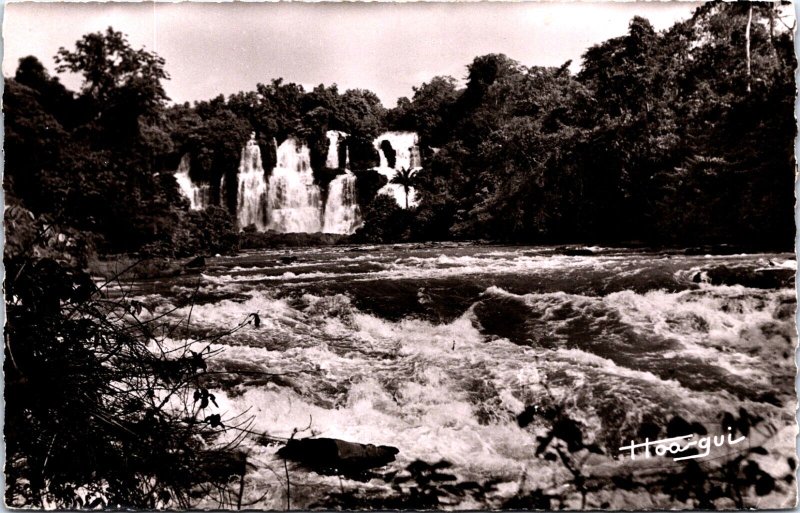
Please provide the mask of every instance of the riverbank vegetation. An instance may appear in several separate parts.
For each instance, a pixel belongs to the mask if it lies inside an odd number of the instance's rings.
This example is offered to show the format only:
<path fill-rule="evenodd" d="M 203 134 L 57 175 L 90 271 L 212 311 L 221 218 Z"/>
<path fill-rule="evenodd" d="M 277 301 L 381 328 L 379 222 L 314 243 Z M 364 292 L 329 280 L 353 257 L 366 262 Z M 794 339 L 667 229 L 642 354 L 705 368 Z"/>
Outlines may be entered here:
<path fill-rule="evenodd" d="M 780 5 L 752 3 L 707 3 L 689 19 L 657 33 L 646 19 L 633 18 L 626 34 L 587 49 L 579 73 L 571 74 L 569 63 L 557 68 L 527 67 L 503 55 L 482 55 L 469 64 L 466 89 L 458 89 L 452 77 L 438 77 L 416 89 L 412 100 L 402 100 L 391 114 L 396 126 L 419 131 L 423 148 L 431 149 L 417 178 L 420 203 L 413 226 L 418 238 L 483 238 L 532 241 L 564 238 L 599 242 L 644 241 L 674 244 L 733 242 L 791 248 L 794 236 L 793 205 L 795 119 L 793 113 L 795 60 L 791 33 L 780 18 Z"/>
<path fill-rule="evenodd" d="M 224 506 L 237 505 L 237 478 L 243 479 L 246 461 L 230 439 L 220 441 L 221 434 L 245 427 L 248 419 L 228 419 L 207 411 L 214 398 L 207 389 L 211 339 L 177 343 L 171 337 L 185 320 L 171 321 L 148 310 L 147 306 L 126 296 L 122 272 L 105 280 L 95 281 L 86 271 L 89 243 L 77 230 L 61 227 L 16 205 L 6 209 L 5 281 L 6 321 L 4 343 L 6 475 L 5 502 L 8 507 L 63 509 L 132 508 L 148 510 L 166 507 L 188 508 L 206 499 Z"/>

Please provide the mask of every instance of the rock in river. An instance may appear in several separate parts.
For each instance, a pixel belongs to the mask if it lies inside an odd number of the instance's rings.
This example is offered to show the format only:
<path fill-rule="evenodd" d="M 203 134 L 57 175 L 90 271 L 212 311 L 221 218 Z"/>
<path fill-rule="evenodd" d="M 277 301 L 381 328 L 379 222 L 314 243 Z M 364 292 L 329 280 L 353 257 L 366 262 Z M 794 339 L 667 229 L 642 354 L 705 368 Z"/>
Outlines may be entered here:
<path fill-rule="evenodd" d="M 395 455 L 400 451 L 396 448 L 391 446 L 355 443 L 331 438 L 304 438 L 306 439 L 289 440 L 287 444 L 278 451 L 278 455 L 288 460 L 297 462 L 310 469 L 320 473 L 352 475 L 361 473 L 370 469 L 383 466 L 395 460 Z"/>
<path fill-rule="evenodd" d="M 186 263 L 184 267 L 191 269 L 197 269 L 202 268 L 206 266 L 206 260 L 204 256 L 197 256 Z"/>
<path fill-rule="evenodd" d="M 745 267 L 725 266 L 723 265 L 705 269 L 706 281 L 714 285 L 740 285 L 752 288 L 769 289 L 794 288 L 795 270 L 783 267 L 767 267 L 754 269 Z M 693 281 L 697 282 L 704 281 L 703 276 L 698 274 Z"/>

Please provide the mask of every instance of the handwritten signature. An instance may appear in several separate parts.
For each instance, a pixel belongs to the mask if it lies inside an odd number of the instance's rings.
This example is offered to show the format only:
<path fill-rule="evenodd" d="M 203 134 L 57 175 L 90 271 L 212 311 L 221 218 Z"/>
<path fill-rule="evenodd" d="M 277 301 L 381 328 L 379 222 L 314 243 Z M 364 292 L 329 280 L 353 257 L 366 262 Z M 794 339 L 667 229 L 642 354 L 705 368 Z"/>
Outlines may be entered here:
<path fill-rule="evenodd" d="M 693 441 L 694 435 L 687 435 L 650 441 L 647 437 L 644 442 L 638 443 L 631 441 L 630 445 L 620 447 L 618 451 L 630 451 L 631 460 L 635 460 L 637 456 L 636 450 L 643 448 L 643 452 L 639 452 L 638 456 L 648 458 L 652 457 L 650 448 L 654 446 L 655 455 L 661 457 L 667 454 L 676 455 L 684 452 L 690 449 L 695 448 L 705 452 L 700 452 L 683 456 L 673 457 L 673 461 L 702 458 L 709 455 L 712 446 L 716 447 L 720 447 L 724 445 L 734 445 L 744 441 L 746 437 L 742 436 L 734 440 L 732 435 L 730 426 L 726 441 L 725 435 L 705 436 Z M 684 446 L 682 441 L 686 441 Z"/>

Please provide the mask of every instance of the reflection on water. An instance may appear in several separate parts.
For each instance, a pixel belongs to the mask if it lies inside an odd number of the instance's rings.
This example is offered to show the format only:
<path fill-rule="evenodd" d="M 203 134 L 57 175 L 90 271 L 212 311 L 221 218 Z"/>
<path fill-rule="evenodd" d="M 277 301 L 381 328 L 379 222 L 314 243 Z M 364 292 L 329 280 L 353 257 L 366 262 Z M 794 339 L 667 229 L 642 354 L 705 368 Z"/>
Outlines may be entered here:
<path fill-rule="evenodd" d="M 155 309 L 179 319 L 191 314 L 191 326 L 175 336 L 185 339 L 227 331 L 253 313 L 260 314 L 260 328 L 249 326 L 225 338 L 223 351 L 212 363 L 217 369 L 272 373 L 220 379 L 221 412 L 229 416 L 245 412 L 255 418 L 254 429 L 285 438 L 311 422 L 310 434 L 399 447 L 398 469 L 416 458 L 431 462 L 447 458 L 460 479 L 500 479 L 499 495 L 512 496 L 527 486 L 556 482 L 559 466 L 536 457 L 536 427 L 521 429 L 514 418 L 529 405 L 541 403 L 544 383 L 584 427 L 588 437 L 612 454 L 633 438 L 644 421 L 663 425 L 673 415 L 716 427 L 720 413 L 745 407 L 784 431 L 776 443 L 785 445 L 785 454 L 793 454 L 794 389 L 795 302 L 792 255 L 684 256 L 596 248 L 593 256 L 563 256 L 552 248 L 448 245 L 406 247 L 346 247 L 254 252 L 235 257 L 211 259 L 203 274 L 135 284 L 140 299 Z M 267 494 L 256 507 L 285 507 L 276 449 L 248 441 L 255 468 L 248 477 L 254 499 Z M 295 507 L 313 504 L 344 485 L 336 478 L 297 471 L 293 477 Z M 378 481 L 350 486 L 381 487 Z"/>

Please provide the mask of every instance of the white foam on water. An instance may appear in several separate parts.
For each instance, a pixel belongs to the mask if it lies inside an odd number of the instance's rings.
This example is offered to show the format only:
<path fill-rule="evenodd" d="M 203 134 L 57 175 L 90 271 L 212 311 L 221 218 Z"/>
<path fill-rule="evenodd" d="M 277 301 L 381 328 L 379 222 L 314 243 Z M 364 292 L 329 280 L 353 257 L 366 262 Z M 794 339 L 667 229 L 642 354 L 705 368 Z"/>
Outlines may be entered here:
<path fill-rule="evenodd" d="M 212 364 L 216 370 L 246 362 L 247 369 L 282 374 L 281 385 L 273 382 L 255 386 L 237 385 L 234 394 L 217 394 L 220 412 L 230 417 L 245 412 L 254 418 L 253 430 L 288 438 L 295 428 L 303 428 L 311 421 L 311 430 L 305 433 L 359 442 L 392 445 L 399 448 L 398 465 L 403 466 L 418 458 L 429 462 L 446 459 L 454 463 L 462 479 L 503 476 L 515 482 L 532 465 L 539 464 L 532 435 L 510 422 L 480 423 L 475 412 L 481 405 L 470 385 L 475 379 L 499 390 L 496 396 L 486 397 L 509 417 L 526 405 L 512 388 L 536 386 L 537 373 L 522 356 L 531 350 L 502 341 L 486 344 L 467 315 L 443 326 L 417 320 L 390 322 L 357 311 L 352 314 L 352 325 L 338 317 L 322 319 L 327 337 L 320 338 L 315 345 L 273 351 L 256 347 L 226 347 Z M 346 297 L 332 298 L 305 297 L 314 316 L 348 308 Z M 217 304 L 219 310 L 242 312 L 265 305 L 263 298 L 254 298 L 241 304 L 223 301 Z M 280 329 L 284 317 L 296 318 L 281 301 L 273 302 L 271 328 Z M 349 332 L 349 346 L 332 351 L 335 337 Z M 274 458 L 274 448 L 251 448 L 261 459 Z M 221 321 L 225 314 L 206 317 L 203 309 L 194 314 L 213 325 Z M 256 477 L 277 486 L 261 468 Z M 323 388 L 334 392 L 321 395 Z"/>
<path fill-rule="evenodd" d="M 435 278 L 483 273 L 513 273 L 562 278 L 565 272 L 628 272 L 632 276 L 651 263 L 653 258 L 632 256 L 594 257 L 536 256 L 519 249 L 480 251 L 467 255 L 437 250 L 427 256 L 409 255 L 374 246 L 371 253 L 350 256 L 338 250 L 304 250 L 290 253 L 320 259 L 272 268 L 272 276 L 237 259 L 237 267 L 200 275 L 203 292 L 235 291 L 240 297 L 182 308 L 171 314 L 177 320 L 191 313 L 191 326 L 216 333 L 234 328 L 252 313 L 259 313 L 261 326 L 246 325 L 211 348 L 224 350 L 210 361 L 211 370 L 225 372 L 247 371 L 222 390 L 214 390 L 221 414 L 253 416 L 253 430 L 284 438 L 311 423 L 310 429 L 295 436 L 325 436 L 357 442 L 392 445 L 401 449 L 394 470 L 418 458 L 430 462 L 447 458 L 459 480 L 501 478 L 500 496 L 513 496 L 519 489 L 522 476 L 527 475 L 527 485 L 549 487 L 564 480 L 562 467 L 535 456 L 540 423 L 519 429 L 514 416 L 546 396 L 542 381 L 583 427 L 587 441 L 600 440 L 609 426 L 634 430 L 650 414 L 679 414 L 687 418 L 715 421 L 721 411 L 735 411 L 743 405 L 780 427 L 791 421 L 791 410 L 735 399 L 728 393 L 691 390 L 647 371 L 627 368 L 608 359 L 576 348 L 522 347 L 502 338 L 490 339 L 479 332 L 475 306 L 454 321 L 440 324 L 413 318 L 391 321 L 357 310 L 346 294 L 324 296 L 307 292 L 295 284 L 303 277 L 361 279 Z M 773 363 L 751 348 L 777 347 L 793 321 L 775 317 L 793 298 L 792 292 L 691 285 L 696 290 L 635 292 L 627 291 L 594 297 L 563 293 L 516 295 L 496 286 L 489 287 L 483 294 L 518 298 L 536 310 L 548 330 L 560 327 L 558 308 L 570 303 L 579 315 L 612 314 L 643 337 L 674 339 L 681 343 L 662 358 L 696 357 L 749 380 L 764 381 L 774 375 Z M 267 496 L 254 507 L 285 508 L 284 462 L 275 458 L 276 447 L 264 447 L 249 439 L 245 443 L 255 468 L 247 475 L 246 496 L 253 500 L 266 491 Z M 298 486 L 292 506 L 304 507 L 340 488 L 339 478 L 319 476 L 290 466 L 292 483 Z M 340 274 L 318 270 L 326 265 L 344 266 L 354 262 L 384 265 L 383 271 Z M 381 484 L 343 481 L 346 488 L 380 488 Z M 286 298 L 278 298 L 281 280 L 297 288 Z M 273 261 L 289 251 L 265 252 Z M 270 286 L 246 283 L 263 277 Z M 311 272 L 304 274 L 301 265 L 309 265 Z"/>
<path fill-rule="evenodd" d="M 457 465 L 464 476 L 503 475 L 517 477 L 536 460 L 530 434 L 510 423 L 481 425 L 474 415 L 475 407 L 459 378 L 477 364 L 497 369 L 496 359 L 474 352 L 481 339 L 466 316 L 449 325 L 437 326 L 421 321 L 386 322 L 365 314 L 356 314 L 357 336 L 372 347 L 396 351 L 398 361 L 364 363 L 356 351 L 343 359 L 328 352 L 319 352 L 313 355 L 320 368 L 344 384 L 337 407 L 333 409 L 310 403 L 307 397 L 281 387 L 245 388 L 244 393 L 233 400 L 234 407 L 248 408 L 255 417 L 255 426 L 278 436 L 289 436 L 294 428 L 306 426 L 311 418 L 314 435 L 368 443 L 392 445 L 400 449 L 399 461 L 404 465 L 417 458 L 429 461 L 446 459 Z M 502 363 L 498 367 L 512 366 L 513 379 L 519 378 L 521 367 L 516 358 Z M 340 368 L 345 360 L 355 360 L 347 363 L 347 373 Z M 454 335 L 458 338 L 456 351 L 452 349 Z M 522 404 L 516 399 L 511 407 L 519 408 Z"/>
<path fill-rule="evenodd" d="M 292 272 L 281 275 L 253 272 L 242 274 L 229 273 L 216 275 L 204 273 L 203 278 L 208 281 L 220 284 L 226 284 L 234 282 L 273 282 L 308 279 L 344 278 L 374 280 L 382 279 L 387 280 L 442 278 L 481 274 L 507 274 L 520 273 L 541 274 L 568 267 L 573 271 L 578 269 L 597 270 L 613 270 L 626 261 L 622 258 L 614 257 L 602 260 L 592 257 L 573 257 L 519 256 L 512 258 L 497 258 L 487 257 L 439 255 L 435 257 L 409 257 L 390 259 L 364 257 L 358 261 L 370 261 L 385 269 L 349 273 L 316 271 L 303 272 Z M 293 269 L 304 266 L 313 267 L 311 263 L 300 263 L 288 264 Z M 352 260 L 349 258 L 341 258 L 337 262 Z M 324 263 L 314 263 L 317 268 Z M 335 265 L 334 261 L 326 265 Z"/>
<path fill-rule="evenodd" d="M 759 358 L 736 350 L 744 336 L 752 346 L 763 346 L 769 342 L 762 334 L 757 334 L 757 328 L 775 322 L 774 315 L 786 293 L 780 292 L 748 293 L 744 287 L 705 286 L 701 291 L 690 290 L 674 293 L 663 291 L 652 291 L 642 294 L 627 291 L 611 294 L 604 299 L 605 303 L 617 309 L 623 321 L 641 331 L 680 341 L 685 348 L 679 354 L 664 354 L 668 357 L 692 356 L 715 364 L 736 375 L 752 376 L 764 370 L 758 368 Z"/>
<path fill-rule="evenodd" d="M 655 375 L 650 372 L 631 369 L 617 365 L 614 361 L 600 356 L 577 349 L 557 348 L 553 356 L 571 361 L 580 366 L 590 366 L 595 367 L 604 373 L 618 377 L 633 379 L 651 383 L 651 384 L 666 388 L 679 389 L 682 394 L 687 392 L 676 380 L 665 380 Z"/>
<path fill-rule="evenodd" d="M 786 336 L 796 344 L 795 332 L 786 329 L 786 322 L 777 322 L 775 316 L 781 306 L 793 297 L 790 291 L 762 291 L 757 293 L 740 286 L 704 286 L 700 289 L 675 292 L 656 290 L 641 294 L 630 290 L 609 294 L 604 297 L 589 297 L 559 292 L 518 296 L 495 286 L 488 288 L 485 293 L 520 298 L 540 312 L 555 326 L 563 323 L 553 317 L 562 305 L 568 304 L 577 309 L 587 311 L 601 306 L 619 313 L 621 321 L 636 330 L 644 340 L 652 336 L 679 341 L 682 346 L 681 350 L 664 353 L 664 358 L 696 358 L 719 367 L 732 374 L 764 381 L 770 379 L 766 369 L 778 363 L 769 355 L 787 347 Z M 749 354 L 742 350 L 749 347 L 763 349 L 765 354 Z"/>

